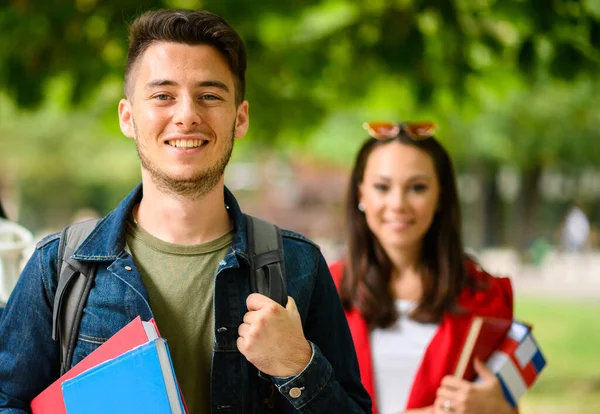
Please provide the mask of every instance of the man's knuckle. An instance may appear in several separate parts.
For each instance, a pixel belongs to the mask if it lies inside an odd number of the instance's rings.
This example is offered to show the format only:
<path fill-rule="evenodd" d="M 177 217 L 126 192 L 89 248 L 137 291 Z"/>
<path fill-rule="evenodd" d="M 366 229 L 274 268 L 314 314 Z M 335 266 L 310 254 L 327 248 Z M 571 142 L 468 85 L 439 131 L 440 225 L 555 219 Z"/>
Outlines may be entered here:
<path fill-rule="evenodd" d="M 246 336 L 246 339 L 250 341 L 254 340 L 258 338 L 260 334 L 260 327 L 258 326 L 252 325 L 245 336 Z"/>
<path fill-rule="evenodd" d="M 267 324 L 267 319 L 263 316 L 262 316 L 259 318 L 251 325 L 253 329 L 253 331 L 259 331 L 263 329 L 264 329 Z"/>
<path fill-rule="evenodd" d="M 278 315 L 280 308 L 277 304 L 273 303 L 270 303 L 266 308 L 270 314 Z"/>

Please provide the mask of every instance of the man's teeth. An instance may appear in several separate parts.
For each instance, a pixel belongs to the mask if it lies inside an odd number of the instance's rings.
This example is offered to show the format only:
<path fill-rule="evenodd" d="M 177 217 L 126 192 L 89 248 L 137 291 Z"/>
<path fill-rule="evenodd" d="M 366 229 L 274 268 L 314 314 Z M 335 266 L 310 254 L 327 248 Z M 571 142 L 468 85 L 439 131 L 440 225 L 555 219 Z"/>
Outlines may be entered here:
<path fill-rule="evenodd" d="M 206 141 L 200 140 L 170 140 L 172 141 L 168 141 L 169 145 L 180 148 L 194 148 L 202 146 L 205 142 Z"/>

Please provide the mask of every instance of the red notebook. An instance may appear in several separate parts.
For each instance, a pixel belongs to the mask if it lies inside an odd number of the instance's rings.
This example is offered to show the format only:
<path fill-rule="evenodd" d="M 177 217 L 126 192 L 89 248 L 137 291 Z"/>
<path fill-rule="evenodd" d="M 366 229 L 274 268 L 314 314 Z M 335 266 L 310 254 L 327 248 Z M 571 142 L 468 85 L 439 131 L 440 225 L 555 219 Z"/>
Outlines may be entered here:
<path fill-rule="evenodd" d="M 98 348 L 73 367 L 32 400 L 31 405 L 32 414 L 66 414 L 66 410 L 61 389 L 61 384 L 65 381 L 78 375 L 84 371 L 97 365 L 107 360 L 112 359 L 127 351 L 160 337 L 160 335 L 153 319 L 148 322 L 143 322 L 139 316 L 138 316 L 114 335 Z"/>
<path fill-rule="evenodd" d="M 482 361 L 485 362 L 497 348 L 505 337 L 513 321 L 509 319 L 485 317 L 473 317 L 466 335 L 464 339 L 460 354 L 456 363 L 453 375 L 469 381 L 475 380 L 476 374 L 473 365 L 474 360 L 476 357 Z"/>

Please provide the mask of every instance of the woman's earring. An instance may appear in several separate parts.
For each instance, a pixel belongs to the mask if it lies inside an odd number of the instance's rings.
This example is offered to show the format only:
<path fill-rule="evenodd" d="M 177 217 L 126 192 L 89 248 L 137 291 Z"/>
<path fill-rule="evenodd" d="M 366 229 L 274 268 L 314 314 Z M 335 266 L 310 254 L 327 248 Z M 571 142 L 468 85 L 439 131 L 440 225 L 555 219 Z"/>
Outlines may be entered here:
<path fill-rule="evenodd" d="M 358 207 L 357 207 L 359 211 L 363 212 L 365 211 L 365 207 L 363 203 L 361 201 L 358 205 Z"/>

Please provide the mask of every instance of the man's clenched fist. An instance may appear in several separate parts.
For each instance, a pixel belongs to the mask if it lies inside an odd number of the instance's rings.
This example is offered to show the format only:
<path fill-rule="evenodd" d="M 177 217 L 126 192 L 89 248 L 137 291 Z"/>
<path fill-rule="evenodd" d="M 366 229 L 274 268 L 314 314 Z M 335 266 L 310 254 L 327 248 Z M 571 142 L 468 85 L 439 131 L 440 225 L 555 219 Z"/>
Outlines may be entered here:
<path fill-rule="evenodd" d="M 266 296 L 256 293 L 249 295 L 246 301 L 248 312 L 244 315 L 243 322 L 238 329 L 237 347 L 250 363 L 267 375 L 281 377 L 295 376 L 301 372 L 308 364 L 312 356 L 312 348 L 304 336 L 300 316 L 293 297 L 288 297 L 286 309 Z"/>

